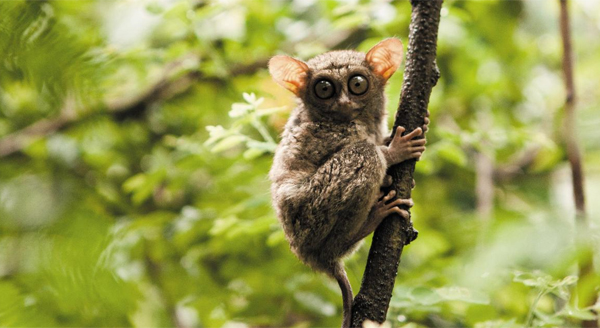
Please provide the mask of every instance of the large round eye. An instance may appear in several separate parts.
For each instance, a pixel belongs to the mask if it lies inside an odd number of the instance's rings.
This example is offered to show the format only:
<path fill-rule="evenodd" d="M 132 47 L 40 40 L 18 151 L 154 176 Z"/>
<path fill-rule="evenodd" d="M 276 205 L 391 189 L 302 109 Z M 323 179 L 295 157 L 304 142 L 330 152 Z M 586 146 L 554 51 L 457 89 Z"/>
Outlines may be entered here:
<path fill-rule="evenodd" d="M 356 75 L 349 79 L 348 86 L 351 93 L 357 95 L 361 95 L 365 93 L 368 89 L 368 80 L 363 76 L 360 75 Z"/>
<path fill-rule="evenodd" d="M 326 80 L 321 80 L 315 84 L 315 92 L 317 96 L 318 97 L 322 99 L 327 99 L 333 96 L 333 95 L 335 91 L 334 87 L 332 83 Z"/>

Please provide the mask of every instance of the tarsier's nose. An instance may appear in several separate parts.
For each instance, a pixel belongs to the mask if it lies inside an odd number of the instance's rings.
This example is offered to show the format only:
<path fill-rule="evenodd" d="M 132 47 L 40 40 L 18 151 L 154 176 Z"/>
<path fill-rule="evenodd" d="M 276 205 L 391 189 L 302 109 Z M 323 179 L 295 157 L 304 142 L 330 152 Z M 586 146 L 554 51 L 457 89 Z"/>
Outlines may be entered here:
<path fill-rule="evenodd" d="M 359 106 L 355 103 L 351 101 L 347 94 L 343 93 L 342 93 L 339 98 L 338 101 L 339 106 L 346 110 L 354 110 L 358 108 Z"/>
<path fill-rule="evenodd" d="M 342 93 L 338 101 L 340 105 L 344 106 L 348 106 L 352 103 L 351 102 L 349 98 L 346 94 L 347 93 Z"/>

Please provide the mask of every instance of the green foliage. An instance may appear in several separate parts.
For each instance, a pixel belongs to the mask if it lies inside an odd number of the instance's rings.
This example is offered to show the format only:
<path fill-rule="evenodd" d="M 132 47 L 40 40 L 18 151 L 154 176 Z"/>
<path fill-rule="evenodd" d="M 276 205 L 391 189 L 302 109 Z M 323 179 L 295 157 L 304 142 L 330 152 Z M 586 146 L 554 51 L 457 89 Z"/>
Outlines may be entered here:
<path fill-rule="evenodd" d="M 578 280 L 578 276 L 568 276 L 562 279 L 555 280 L 550 276 L 539 271 L 529 272 L 520 272 L 518 271 L 514 273 L 514 281 L 536 289 L 537 294 L 530 308 L 526 322 L 526 327 L 537 326 L 563 326 L 567 324 L 565 319 L 588 320 L 594 320 L 596 316 L 593 311 L 596 308 L 591 306 L 584 309 L 579 309 L 567 304 L 560 311 L 550 314 L 545 313 L 537 308 L 540 303 L 545 296 L 551 295 L 564 302 L 568 301 L 570 297 L 570 289 Z"/>
<path fill-rule="evenodd" d="M 205 146 L 209 147 L 212 153 L 217 153 L 227 151 L 243 143 L 248 149 L 242 154 L 245 159 L 251 160 L 267 153 L 274 153 L 277 144 L 271 134 L 268 130 L 268 126 L 262 121 L 262 118 L 270 116 L 284 109 L 284 107 L 280 107 L 265 109 L 259 109 L 265 98 L 256 98 L 254 93 L 248 94 L 244 92 L 243 97 L 246 103 L 233 103 L 228 116 L 235 119 L 230 128 L 226 129 L 221 126 L 206 126 L 210 134 L 210 138 L 205 142 Z M 252 127 L 260 136 L 262 140 L 257 140 L 250 136 L 243 133 L 241 130 L 247 127 Z"/>
<path fill-rule="evenodd" d="M 33 1 L 0 1 L 0 238 L 0 327 L 88 326 L 95 327 L 339 326 L 342 303 L 336 283 L 302 265 L 292 254 L 270 205 L 268 173 L 277 138 L 294 103 L 290 94 L 272 82 L 265 67 L 269 57 L 282 52 L 305 59 L 334 47 L 366 50 L 380 40 L 395 35 L 408 45 L 409 1 L 268 1 L 264 0 L 196 1 Z M 598 296 L 598 276 L 577 277 L 577 259 L 600 248 L 598 228 L 576 232 L 562 131 L 563 91 L 557 3 L 534 1 L 446 1 L 442 12 L 437 61 L 442 75 L 430 101 L 431 121 L 427 151 L 417 167 L 413 217 L 420 238 L 404 250 L 387 324 L 393 327 L 563 327 L 592 318 L 599 306 L 578 306 L 577 298 Z M 578 99 L 577 132 L 584 154 L 589 220 L 600 227 L 600 183 L 599 92 L 600 6 L 594 1 L 573 1 L 572 6 Z M 477 161 L 483 153 L 493 166 L 492 205 L 488 212 L 482 211 L 477 189 Z M 358 290 L 370 240 L 346 262 L 351 283 Z M 399 71 L 386 86 L 391 121 L 403 83 Z"/>

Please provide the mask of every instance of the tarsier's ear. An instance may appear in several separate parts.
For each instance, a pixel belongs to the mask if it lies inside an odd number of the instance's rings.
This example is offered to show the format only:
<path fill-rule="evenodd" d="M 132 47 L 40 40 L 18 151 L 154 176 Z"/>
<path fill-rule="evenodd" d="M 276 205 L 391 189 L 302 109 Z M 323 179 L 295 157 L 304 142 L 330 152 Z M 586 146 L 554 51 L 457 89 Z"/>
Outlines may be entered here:
<path fill-rule="evenodd" d="M 401 64 L 403 55 L 403 47 L 401 41 L 395 38 L 390 38 L 382 41 L 375 45 L 366 55 L 366 59 L 375 73 L 381 76 L 386 80 L 391 77 Z"/>
<path fill-rule="evenodd" d="M 299 96 L 299 91 L 305 86 L 307 74 L 309 69 L 305 63 L 301 61 L 288 56 L 278 55 L 271 58 L 268 65 L 270 74 L 275 81 L 295 94 Z"/>

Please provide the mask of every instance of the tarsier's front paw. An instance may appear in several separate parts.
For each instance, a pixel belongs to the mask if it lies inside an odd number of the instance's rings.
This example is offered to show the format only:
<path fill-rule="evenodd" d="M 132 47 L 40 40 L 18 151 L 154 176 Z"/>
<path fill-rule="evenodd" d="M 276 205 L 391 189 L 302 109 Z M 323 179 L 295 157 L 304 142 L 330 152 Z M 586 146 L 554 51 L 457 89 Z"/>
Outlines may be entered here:
<path fill-rule="evenodd" d="M 424 123 L 422 127 L 421 128 L 422 132 L 424 133 L 428 131 L 428 127 L 430 123 L 430 118 L 429 120 L 430 112 L 431 111 L 427 110 L 426 115 L 424 119 Z M 386 136 L 383 141 L 384 146 L 385 145 L 389 145 L 392 140 L 393 139 L 389 136 Z"/>
<path fill-rule="evenodd" d="M 409 219 L 410 216 L 408 211 L 400 208 L 399 206 L 404 205 L 410 208 L 414 205 L 412 199 L 396 199 L 390 202 L 396 195 L 396 191 L 392 190 L 385 196 L 381 192 L 380 198 L 373 207 L 371 214 L 373 217 L 373 219 L 378 221 L 383 219 L 393 213 L 397 213 L 398 214 L 405 219 Z"/>
<path fill-rule="evenodd" d="M 425 150 L 425 145 L 426 141 L 424 138 L 418 139 L 413 139 L 423 134 L 422 128 L 418 128 L 402 137 L 402 134 L 406 128 L 398 126 L 396 132 L 388 147 L 388 155 L 390 164 L 396 164 L 411 159 L 419 160 L 422 154 Z"/>

